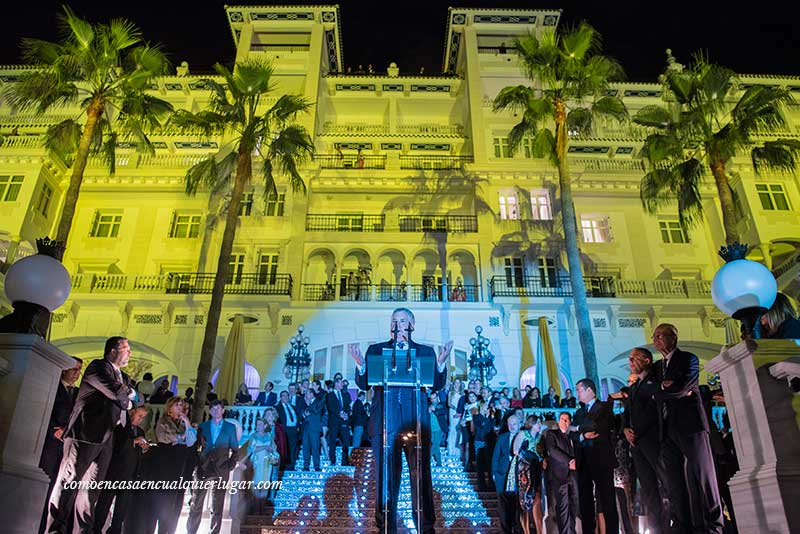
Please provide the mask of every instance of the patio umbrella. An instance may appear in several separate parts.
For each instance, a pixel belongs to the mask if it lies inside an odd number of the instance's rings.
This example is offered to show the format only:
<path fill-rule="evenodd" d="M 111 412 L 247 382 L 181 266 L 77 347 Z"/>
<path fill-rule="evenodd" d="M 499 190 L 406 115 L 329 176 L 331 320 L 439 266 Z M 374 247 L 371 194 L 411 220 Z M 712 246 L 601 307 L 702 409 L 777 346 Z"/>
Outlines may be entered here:
<path fill-rule="evenodd" d="M 557 364 L 556 363 L 547 325 L 547 318 L 542 316 L 538 319 L 539 337 L 539 342 L 537 348 L 536 371 L 536 383 L 540 388 L 542 394 L 547 394 L 543 385 L 547 384 L 555 389 L 557 395 L 561 396 L 561 390 Z"/>
<path fill-rule="evenodd" d="M 231 329 L 227 338 L 222 366 L 215 387 L 215 391 L 220 399 L 224 399 L 233 404 L 240 385 L 244 381 L 246 356 L 245 351 L 244 321 L 241 315 L 236 315 L 233 321 Z"/>

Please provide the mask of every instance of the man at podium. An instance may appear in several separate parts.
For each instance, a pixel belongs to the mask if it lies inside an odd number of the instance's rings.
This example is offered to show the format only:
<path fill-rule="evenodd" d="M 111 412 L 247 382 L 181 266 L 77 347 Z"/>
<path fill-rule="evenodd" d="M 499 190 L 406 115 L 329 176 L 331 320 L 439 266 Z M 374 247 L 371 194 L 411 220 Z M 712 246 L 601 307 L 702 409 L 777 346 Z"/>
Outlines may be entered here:
<path fill-rule="evenodd" d="M 416 524 L 418 515 L 416 509 L 421 508 L 421 525 L 417 524 L 417 531 L 423 534 L 434 534 L 435 517 L 431 473 L 431 431 L 427 395 L 423 387 L 416 396 L 412 386 L 387 386 L 388 415 L 386 421 L 388 451 L 387 458 L 388 518 L 384 518 L 384 506 L 379 497 L 376 503 L 376 520 L 380 533 L 387 527 L 389 532 L 397 532 L 397 504 L 402 468 L 402 453 L 405 449 L 410 478 L 413 515 Z M 384 349 L 394 349 L 401 352 L 397 357 L 397 367 L 406 366 L 406 351 L 414 349 L 416 358 L 428 357 L 436 362 L 433 377 L 433 392 L 442 389 L 446 382 L 446 366 L 453 343 L 449 340 L 436 356 L 432 347 L 415 343 L 411 338 L 415 322 L 414 314 L 408 308 L 398 308 L 392 312 L 390 323 L 390 340 L 368 346 L 365 358 L 357 345 L 350 345 L 349 352 L 356 364 L 356 383 L 361 390 L 369 389 L 366 357 L 384 354 Z M 383 486 L 383 457 L 384 399 L 382 386 L 374 386 L 370 421 L 370 440 L 378 474 L 377 488 L 380 496 Z M 418 460 L 416 446 L 417 414 L 420 414 L 421 440 L 421 455 Z M 421 495 L 418 500 L 417 493 L 418 481 Z"/>

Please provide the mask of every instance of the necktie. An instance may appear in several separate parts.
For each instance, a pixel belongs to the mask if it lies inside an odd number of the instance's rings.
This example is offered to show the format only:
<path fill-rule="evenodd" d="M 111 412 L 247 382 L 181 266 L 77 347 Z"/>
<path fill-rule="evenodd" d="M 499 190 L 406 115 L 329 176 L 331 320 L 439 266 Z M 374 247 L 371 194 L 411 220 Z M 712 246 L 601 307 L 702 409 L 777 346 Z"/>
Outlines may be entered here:
<path fill-rule="evenodd" d="M 404 341 L 400 341 L 399 343 L 398 341 L 397 348 L 399 350 L 406 350 L 407 347 L 405 342 Z"/>
<path fill-rule="evenodd" d="M 337 396 L 340 406 L 340 411 L 343 410 L 343 403 L 341 395 L 341 391 L 338 391 L 337 389 Z"/>
<path fill-rule="evenodd" d="M 294 410 L 290 404 L 286 404 L 287 420 L 287 426 L 296 426 L 295 418 L 295 414 Z"/>
<path fill-rule="evenodd" d="M 661 408 L 661 415 L 663 420 L 666 420 L 668 416 L 668 410 L 667 406 L 666 401 L 662 401 Z M 662 361 L 662 380 L 664 380 L 668 363 L 668 361 L 665 357 Z"/>

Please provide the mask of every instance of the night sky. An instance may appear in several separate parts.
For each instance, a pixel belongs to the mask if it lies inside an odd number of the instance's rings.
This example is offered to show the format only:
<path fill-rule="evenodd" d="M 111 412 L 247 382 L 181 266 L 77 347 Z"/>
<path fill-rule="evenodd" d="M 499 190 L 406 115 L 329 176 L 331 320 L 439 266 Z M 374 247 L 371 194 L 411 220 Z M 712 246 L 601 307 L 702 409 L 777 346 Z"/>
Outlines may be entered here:
<path fill-rule="evenodd" d="M 672 48 L 679 62 L 688 63 L 692 52 L 702 50 L 714 61 L 741 73 L 800 75 L 800 1 L 723 2 L 715 0 L 674 1 L 628 0 L 598 2 L 590 0 L 492 1 L 388 1 L 339 0 L 342 20 L 344 64 L 353 67 L 370 64 L 382 73 L 390 61 L 396 61 L 403 71 L 417 71 L 423 66 L 426 73 L 439 72 L 441 68 L 448 6 L 531 8 L 563 8 L 561 25 L 571 25 L 585 19 L 603 34 L 605 52 L 621 62 L 631 81 L 654 81 L 665 65 L 665 48 Z M 174 65 L 188 60 L 192 74 L 208 72 L 214 62 L 232 63 L 234 49 L 223 6 L 226 2 L 235 6 L 236 1 L 134 0 L 121 3 L 106 1 L 102 3 L 74 0 L 70 5 L 82 16 L 92 21 L 105 21 L 113 17 L 125 17 L 139 25 L 148 40 L 162 44 Z M 56 40 L 56 18 L 62 2 L 23 0 L 7 5 L 0 20 L 0 64 L 20 64 L 19 41 L 22 36 Z M 291 4 L 324 4 L 318 1 Z"/>

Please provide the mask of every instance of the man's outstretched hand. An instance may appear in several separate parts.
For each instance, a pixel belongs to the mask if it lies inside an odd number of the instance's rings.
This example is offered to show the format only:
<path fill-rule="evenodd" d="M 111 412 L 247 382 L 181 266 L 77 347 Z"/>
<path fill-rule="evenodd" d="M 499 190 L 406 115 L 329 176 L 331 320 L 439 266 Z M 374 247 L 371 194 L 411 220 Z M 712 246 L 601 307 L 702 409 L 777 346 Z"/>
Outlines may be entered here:
<path fill-rule="evenodd" d="M 348 344 L 348 350 L 351 357 L 359 368 L 364 366 L 364 359 L 361 353 L 360 348 L 358 344 Z"/>
<path fill-rule="evenodd" d="M 444 364 L 448 359 L 453 346 L 453 341 L 449 340 L 445 345 L 441 347 L 439 354 L 437 358 L 437 363 L 440 365 Z"/>

